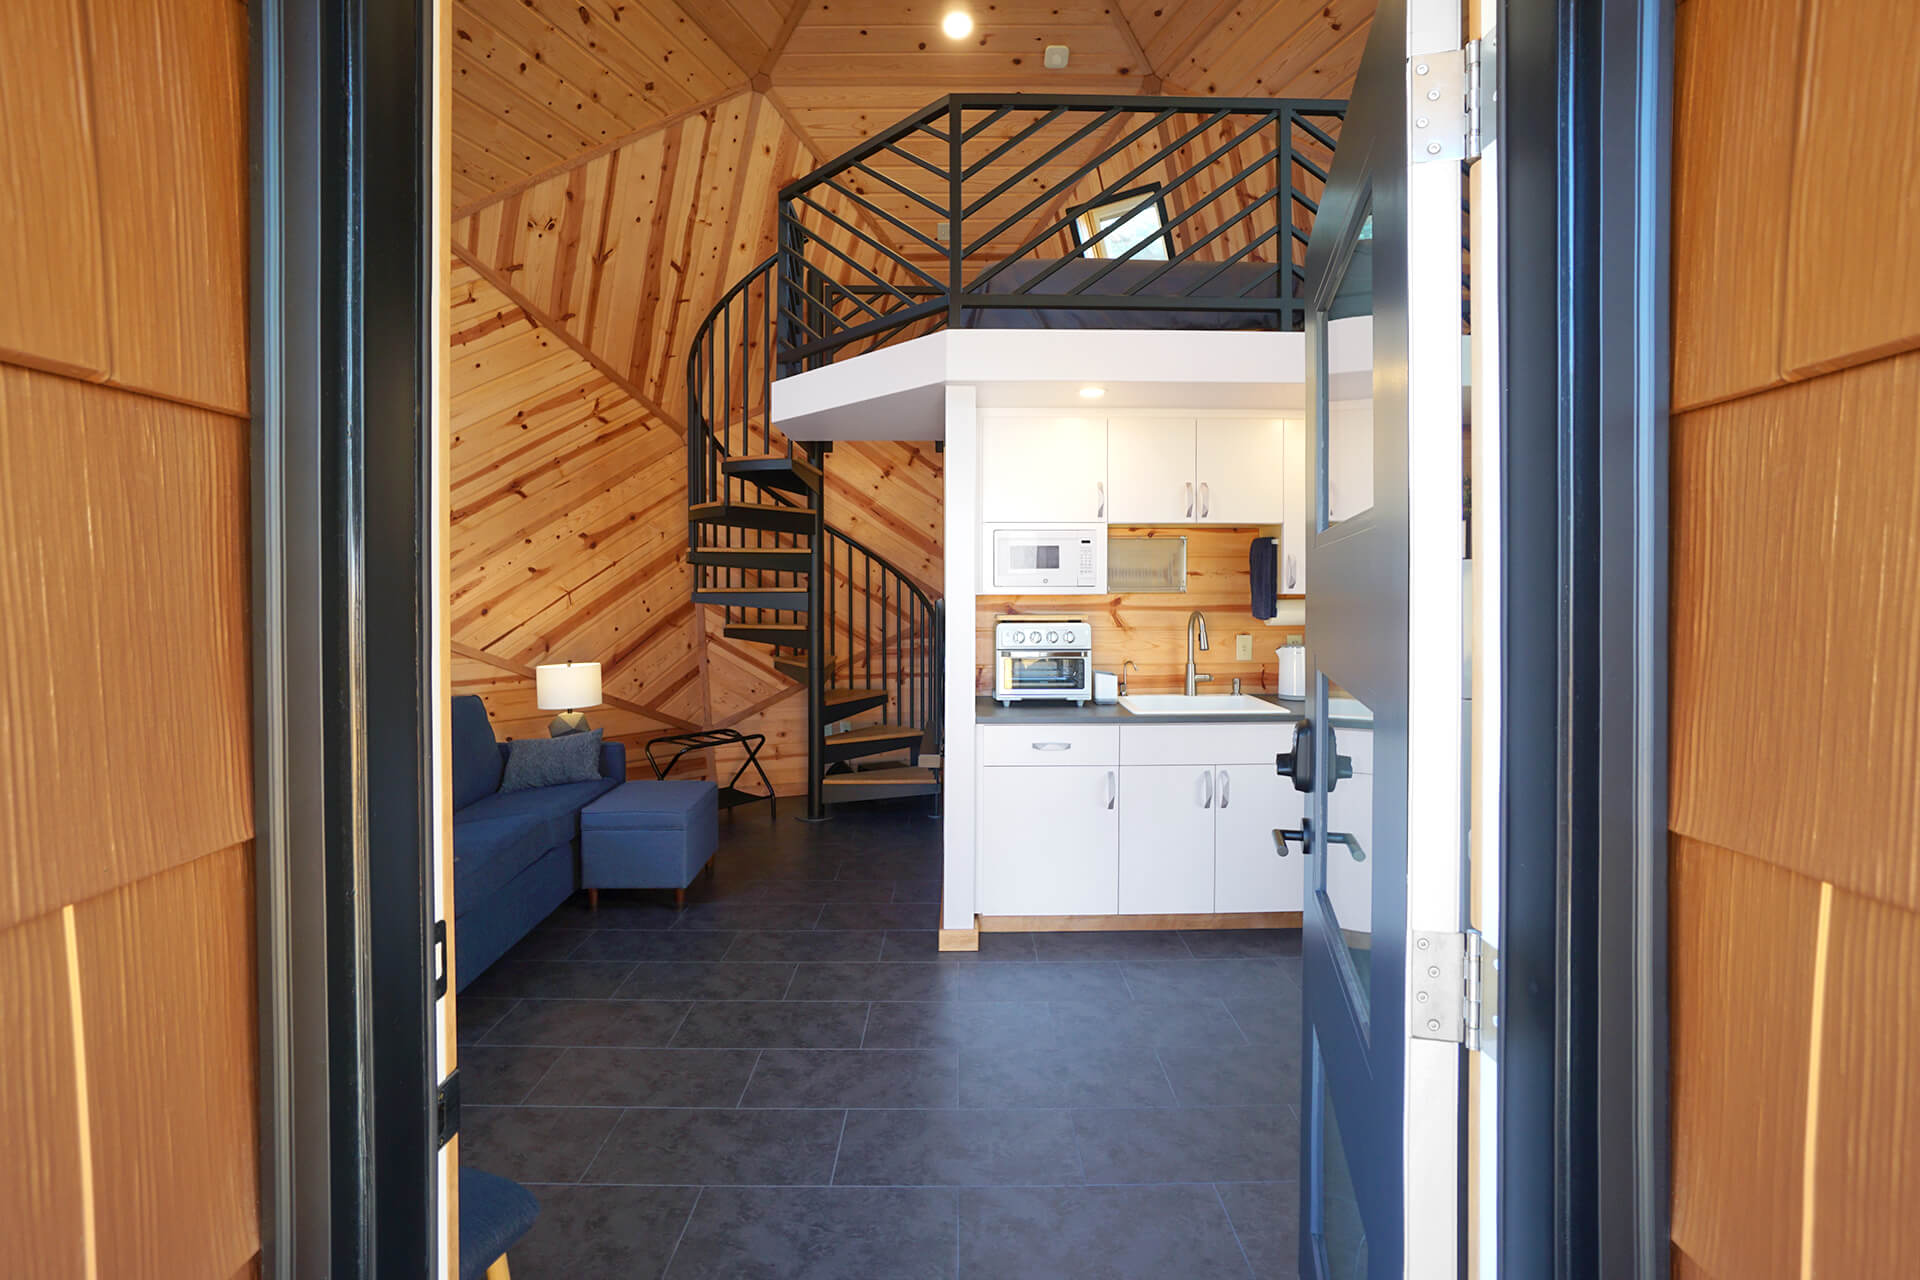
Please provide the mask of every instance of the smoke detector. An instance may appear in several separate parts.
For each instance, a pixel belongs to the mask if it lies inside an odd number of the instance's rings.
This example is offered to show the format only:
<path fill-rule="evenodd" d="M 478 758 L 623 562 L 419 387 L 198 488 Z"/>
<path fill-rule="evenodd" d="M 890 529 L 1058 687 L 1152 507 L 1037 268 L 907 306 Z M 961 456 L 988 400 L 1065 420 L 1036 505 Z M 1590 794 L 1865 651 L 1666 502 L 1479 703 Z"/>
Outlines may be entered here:
<path fill-rule="evenodd" d="M 1052 70 L 1064 69 L 1068 66 L 1070 54 L 1069 46 L 1061 45 L 1049 45 L 1044 49 L 1043 61 L 1045 68 Z"/>

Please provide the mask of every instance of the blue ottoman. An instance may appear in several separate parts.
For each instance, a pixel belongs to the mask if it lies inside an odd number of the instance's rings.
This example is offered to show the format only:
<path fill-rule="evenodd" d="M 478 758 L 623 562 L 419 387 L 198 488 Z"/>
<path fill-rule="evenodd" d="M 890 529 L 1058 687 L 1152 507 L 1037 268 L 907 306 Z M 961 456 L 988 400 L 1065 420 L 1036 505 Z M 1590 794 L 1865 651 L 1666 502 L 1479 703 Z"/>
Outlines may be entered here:
<path fill-rule="evenodd" d="M 672 888 L 677 906 L 684 906 L 685 890 L 704 866 L 708 868 L 718 843 L 718 788 L 713 781 L 628 780 L 586 806 L 581 812 L 581 883 L 596 906 L 599 888 Z"/>

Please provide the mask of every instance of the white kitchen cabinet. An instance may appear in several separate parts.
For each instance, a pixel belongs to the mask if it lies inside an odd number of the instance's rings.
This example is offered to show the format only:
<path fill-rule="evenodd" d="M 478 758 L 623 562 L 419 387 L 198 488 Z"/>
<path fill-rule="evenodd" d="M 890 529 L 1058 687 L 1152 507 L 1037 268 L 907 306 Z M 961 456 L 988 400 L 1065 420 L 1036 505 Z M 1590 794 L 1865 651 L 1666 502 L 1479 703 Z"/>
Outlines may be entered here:
<path fill-rule="evenodd" d="M 1035 413 L 996 413 L 981 413 L 979 428 L 981 519 L 987 523 L 1050 522 L 1100 523 L 1108 520 L 1107 425 L 1105 418 Z"/>
<path fill-rule="evenodd" d="M 1214 813 L 1213 910 L 1220 913 L 1298 911 L 1304 906 L 1304 862 L 1297 844 L 1290 846 L 1285 857 L 1277 855 L 1273 833 L 1276 828 L 1299 830 L 1307 796 L 1294 789 L 1291 778 L 1278 776 L 1270 759 L 1263 764 L 1222 765 L 1215 770 L 1217 796 Z"/>
<path fill-rule="evenodd" d="M 1049 767 L 985 767 L 980 770 L 978 842 L 978 911 L 986 915 L 1112 915 L 1118 912 L 1119 820 L 1117 768 L 1077 765 Z"/>
<path fill-rule="evenodd" d="M 1242 525 L 1282 523 L 1285 505 L 1285 425 L 1280 417 L 1226 417 L 1200 419 L 1197 424 L 1194 471 L 1198 501 L 1193 519 L 1199 523 Z"/>
<path fill-rule="evenodd" d="M 1109 420 L 1107 439 L 1111 522 L 1130 524 L 1175 524 L 1195 521 L 1198 508 L 1195 473 L 1196 427 L 1194 419 L 1117 417 Z"/>
<path fill-rule="evenodd" d="M 1278 582 L 1280 595 L 1304 594 L 1306 589 L 1306 550 L 1311 508 L 1311 494 L 1308 443 L 1304 418 L 1290 417 L 1283 419 L 1283 495 Z"/>
<path fill-rule="evenodd" d="M 1120 771 L 1120 809 L 1118 909 L 1121 914 L 1203 914 L 1215 911 L 1215 777 L 1212 768 L 1193 765 L 1124 766 Z"/>

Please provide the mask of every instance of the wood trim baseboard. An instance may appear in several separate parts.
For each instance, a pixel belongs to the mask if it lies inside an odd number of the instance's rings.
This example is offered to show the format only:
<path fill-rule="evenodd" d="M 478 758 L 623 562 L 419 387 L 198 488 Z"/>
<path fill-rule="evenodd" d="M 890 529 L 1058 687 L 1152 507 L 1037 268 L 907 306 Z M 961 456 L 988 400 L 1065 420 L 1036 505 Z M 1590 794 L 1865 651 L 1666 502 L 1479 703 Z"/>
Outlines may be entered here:
<path fill-rule="evenodd" d="M 976 916 L 977 933 L 1022 932 L 1079 932 L 1249 929 L 1296 929 L 1302 927 L 1302 911 L 1249 913 L 1075 916 Z M 942 950 L 946 948 L 943 931 Z"/>
<path fill-rule="evenodd" d="M 937 949 L 942 952 L 970 952 L 979 951 L 981 929 L 947 929 L 943 928 L 938 931 L 938 940 Z"/>

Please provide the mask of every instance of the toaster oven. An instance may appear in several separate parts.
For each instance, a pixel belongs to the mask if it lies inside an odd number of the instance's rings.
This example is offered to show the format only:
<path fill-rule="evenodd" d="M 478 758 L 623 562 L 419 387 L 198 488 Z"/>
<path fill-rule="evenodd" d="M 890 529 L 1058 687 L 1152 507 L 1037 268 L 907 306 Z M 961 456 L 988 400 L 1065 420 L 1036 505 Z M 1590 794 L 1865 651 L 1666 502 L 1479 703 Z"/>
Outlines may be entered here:
<path fill-rule="evenodd" d="M 1091 626 L 1084 618 L 1020 616 L 997 619 L 995 625 L 994 698 L 1005 706 L 1022 699 L 1069 700 L 1083 705 L 1092 698 Z"/>

